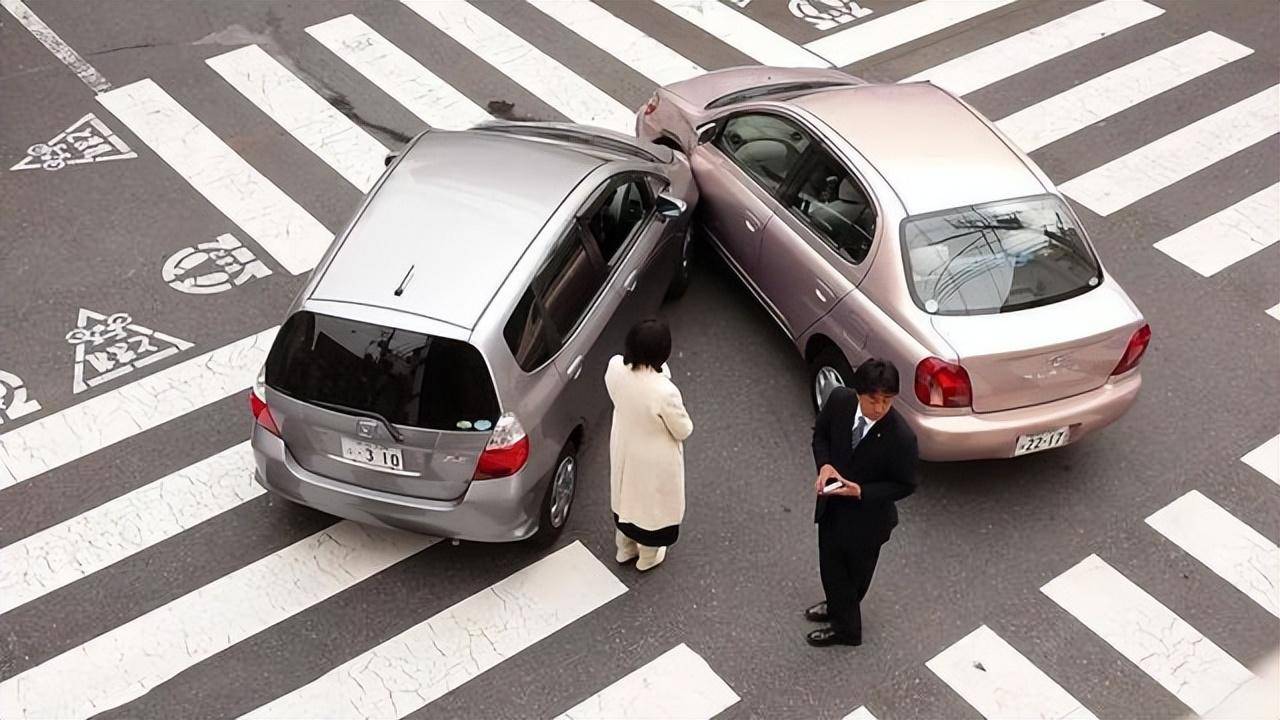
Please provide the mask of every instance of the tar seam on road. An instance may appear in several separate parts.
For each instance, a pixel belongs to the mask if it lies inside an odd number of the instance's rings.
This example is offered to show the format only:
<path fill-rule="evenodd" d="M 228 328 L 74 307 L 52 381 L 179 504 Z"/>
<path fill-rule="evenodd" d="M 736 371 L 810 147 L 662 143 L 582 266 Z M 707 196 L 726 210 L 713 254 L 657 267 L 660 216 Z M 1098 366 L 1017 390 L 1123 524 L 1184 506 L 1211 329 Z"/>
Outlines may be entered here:
<path fill-rule="evenodd" d="M 7 10 L 62 62 L 74 71 L 83 82 L 97 94 L 110 90 L 113 85 L 47 25 L 21 0 L 0 0 L 0 4 Z"/>

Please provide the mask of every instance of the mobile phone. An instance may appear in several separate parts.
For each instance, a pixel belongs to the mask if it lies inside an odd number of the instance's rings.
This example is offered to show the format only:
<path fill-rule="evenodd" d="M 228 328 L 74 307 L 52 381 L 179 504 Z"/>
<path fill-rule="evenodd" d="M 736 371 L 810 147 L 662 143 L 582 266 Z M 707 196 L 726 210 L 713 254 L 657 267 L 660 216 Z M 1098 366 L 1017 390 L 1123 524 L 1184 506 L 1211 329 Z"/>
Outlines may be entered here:
<path fill-rule="evenodd" d="M 832 479 L 828 484 L 823 487 L 822 492 L 824 494 L 828 494 L 842 487 L 842 483 L 837 479 Z"/>

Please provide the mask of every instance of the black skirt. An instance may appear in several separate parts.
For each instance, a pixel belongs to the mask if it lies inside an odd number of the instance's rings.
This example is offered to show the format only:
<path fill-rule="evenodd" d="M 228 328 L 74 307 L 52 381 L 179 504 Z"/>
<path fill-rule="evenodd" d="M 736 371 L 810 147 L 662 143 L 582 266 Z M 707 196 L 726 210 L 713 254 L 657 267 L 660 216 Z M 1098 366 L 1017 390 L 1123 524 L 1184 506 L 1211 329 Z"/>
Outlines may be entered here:
<path fill-rule="evenodd" d="M 656 530 L 647 530 L 630 523 L 620 522 L 618 515 L 614 512 L 613 517 L 617 529 L 630 539 L 641 545 L 652 547 L 664 547 L 674 545 L 678 538 L 680 525 L 672 525 Z"/>

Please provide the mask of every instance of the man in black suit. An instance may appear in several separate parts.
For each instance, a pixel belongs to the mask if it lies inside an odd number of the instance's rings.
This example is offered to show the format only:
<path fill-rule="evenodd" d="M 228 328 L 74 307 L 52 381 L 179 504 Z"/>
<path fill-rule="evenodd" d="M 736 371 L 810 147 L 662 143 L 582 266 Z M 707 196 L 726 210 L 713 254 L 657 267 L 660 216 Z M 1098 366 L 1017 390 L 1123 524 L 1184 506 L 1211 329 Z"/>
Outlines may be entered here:
<path fill-rule="evenodd" d="M 916 436 L 892 406 L 899 389 L 899 375 L 892 363 L 870 358 L 853 373 L 852 390 L 842 387 L 833 391 L 820 411 L 814 428 L 813 452 L 818 474 L 815 486 L 820 570 L 826 600 L 806 610 L 805 618 L 830 625 L 808 633 L 807 640 L 812 646 L 861 645 L 862 635 L 860 604 L 869 587 L 880 550 L 899 520 L 894 502 L 909 496 L 916 488 L 915 467 L 918 455 Z"/>

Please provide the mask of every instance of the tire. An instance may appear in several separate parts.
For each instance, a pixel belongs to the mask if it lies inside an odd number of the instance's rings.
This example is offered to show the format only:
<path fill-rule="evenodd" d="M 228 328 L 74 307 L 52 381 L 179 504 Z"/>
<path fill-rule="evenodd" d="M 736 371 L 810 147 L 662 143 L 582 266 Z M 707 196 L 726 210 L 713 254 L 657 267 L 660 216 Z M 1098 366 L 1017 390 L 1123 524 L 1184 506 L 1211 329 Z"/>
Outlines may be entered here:
<path fill-rule="evenodd" d="M 538 529 L 530 540 L 536 545 L 549 546 L 560 536 L 569 519 L 576 494 L 579 466 L 576 447 L 571 442 L 561 452 L 557 459 L 541 503 Z M 562 490 L 558 492 L 558 488 L 564 481 L 562 473 L 568 472 L 567 500 Z M 563 506 L 558 506 L 561 501 Z"/>
<path fill-rule="evenodd" d="M 664 301 L 669 302 L 678 300 L 686 294 L 691 281 L 691 261 L 693 249 L 693 237 L 691 225 L 685 228 L 681 241 L 682 247 L 675 271 L 665 294 Z"/>
<path fill-rule="evenodd" d="M 824 389 L 828 395 L 835 386 L 834 382 L 838 381 L 839 385 L 848 386 L 853 374 L 852 367 L 839 349 L 831 345 L 827 345 L 819 351 L 809 363 L 810 399 L 816 415 L 825 399 L 825 394 L 820 398 L 820 394 Z"/>

